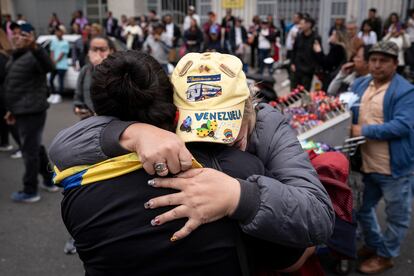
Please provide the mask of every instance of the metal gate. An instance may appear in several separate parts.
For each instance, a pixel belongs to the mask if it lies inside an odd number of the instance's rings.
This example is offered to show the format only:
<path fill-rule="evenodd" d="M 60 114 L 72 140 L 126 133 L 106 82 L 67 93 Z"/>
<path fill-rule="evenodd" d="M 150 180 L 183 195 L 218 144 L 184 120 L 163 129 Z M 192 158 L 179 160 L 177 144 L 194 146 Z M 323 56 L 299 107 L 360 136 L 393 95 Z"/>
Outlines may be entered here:
<path fill-rule="evenodd" d="M 174 22 L 180 25 L 182 24 L 187 13 L 188 6 L 192 5 L 196 7 L 197 0 L 147 0 L 147 10 L 155 10 L 161 16 L 168 14 L 172 15 Z"/>

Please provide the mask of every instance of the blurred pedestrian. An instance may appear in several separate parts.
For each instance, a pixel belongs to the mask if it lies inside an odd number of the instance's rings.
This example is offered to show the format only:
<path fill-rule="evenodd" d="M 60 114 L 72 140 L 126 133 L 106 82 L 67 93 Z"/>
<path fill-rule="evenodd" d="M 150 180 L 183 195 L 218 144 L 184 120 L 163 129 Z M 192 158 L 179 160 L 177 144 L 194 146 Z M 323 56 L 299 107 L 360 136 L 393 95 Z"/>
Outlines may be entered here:
<path fill-rule="evenodd" d="M 86 24 L 83 29 L 81 33 L 81 38 L 80 38 L 74 42 L 72 49 L 72 63 L 75 69 L 78 70 L 84 66 L 86 62 L 88 49 L 89 41 L 91 37 L 91 26 L 88 24 Z"/>
<path fill-rule="evenodd" d="M 229 37 L 231 48 L 232 53 L 235 55 L 242 61 L 243 65 L 243 71 L 246 73 L 248 70 L 248 65 L 246 61 L 247 41 L 247 32 L 245 28 L 242 24 L 242 20 L 239 16 L 235 20 L 235 26 L 230 30 Z"/>
<path fill-rule="evenodd" d="M 173 19 L 171 14 L 166 14 L 163 19 L 163 23 L 165 27 L 166 33 L 168 36 L 172 38 L 172 43 L 173 47 L 177 47 L 179 41 L 181 37 L 181 32 L 179 26 L 173 22 Z"/>
<path fill-rule="evenodd" d="M 211 10 L 208 14 L 208 21 L 204 23 L 203 27 L 204 37 L 204 51 L 214 51 L 219 52 L 222 50 L 221 43 L 221 27 L 216 21 L 216 14 L 212 11 Z"/>
<path fill-rule="evenodd" d="M 23 15 L 19 13 L 18 15 L 17 13 L 17 18 L 16 22 L 18 25 L 22 25 L 27 23 L 27 21 L 25 17 L 24 15 L 23 17 Z"/>
<path fill-rule="evenodd" d="M 4 97 L 3 84 L 6 74 L 6 65 L 9 59 L 12 49 L 11 43 L 9 41 L 5 32 L 1 28 L 0 33 L 0 151 L 9 151 L 13 149 L 13 146 L 9 142 L 9 127 L 4 119 L 7 112 L 4 101 Z"/>
<path fill-rule="evenodd" d="M 410 39 L 410 44 L 411 42 L 410 48 L 406 50 L 406 62 L 409 66 L 410 67 L 410 71 L 413 72 L 414 70 L 414 9 L 411 9 L 409 13 L 409 17 L 407 21 L 407 27 L 406 31 Z"/>
<path fill-rule="evenodd" d="M 148 20 L 149 24 L 155 23 L 159 23 L 160 20 L 158 16 L 157 17 L 157 12 L 154 10 L 150 10 L 148 13 Z"/>
<path fill-rule="evenodd" d="M 322 71 L 322 88 L 325 92 L 327 90 L 330 83 L 339 71 L 342 65 L 349 61 L 351 59 L 352 51 L 351 47 L 344 31 L 334 31 L 329 39 L 329 51 L 326 56 L 323 52 L 320 43 L 316 40 L 314 44 L 314 50 L 317 55 L 318 62 L 321 67 Z"/>
<path fill-rule="evenodd" d="M 170 49 L 169 56 L 169 62 L 175 64 L 177 61 L 177 48 L 179 44 L 179 40 L 181 39 L 181 32 L 179 26 L 173 22 L 173 18 L 171 14 L 168 14 L 163 17 L 163 23 L 165 27 L 165 31 L 167 36 L 170 37 L 171 41 L 172 48 Z"/>
<path fill-rule="evenodd" d="M 351 46 L 352 50 L 351 56 L 355 55 L 357 50 L 358 49 L 359 49 L 361 45 L 364 45 L 364 43 L 362 39 L 358 37 L 358 29 L 357 25 L 355 21 L 349 21 L 348 23 L 347 21 L 346 28 L 347 38 Z"/>
<path fill-rule="evenodd" d="M 363 21 L 361 25 L 361 32 L 363 29 L 363 27 L 365 23 L 369 23 L 371 27 L 372 31 L 374 31 L 375 32 L 377 36 L 377 40 L 380 40 L 382 37 L 382 23 L 381 18 L 376 15 L 377 14 L 377 10 L 374 8 L 370 8 L 368 14 L 368 18 Z"/>
<path fill-rule="evenodd" d="M 23 32 L 12 37 L 16 47 L 7 68 L 7 73 L 4 84 L 6 109 L 8 110 L 5 118 L 8 124 L 15 124 L 17 128 L 21 142 L 21 148 L 23 155 L 25 170 L 23 178 L 23 190 L 12 194 L 11 197 L 13 201 L 30 203 L 40 200 L 38 192 L 38 183 L 37 174 L 43 175 L 43 184 L 41 187 L 50 192 L 54 192 L 58 190 L 52 183 L 52 174 L 49 169 L 49 161 L 45 149 L 42 145 L 42 135 L 46 119 L 46 111 L 48 107 L 47 98 L 48 90 L 46 82 L 46 74 L 54 69 L 54 64 L 44 49 L 36 45 L 34 34 Z"/>
<path fill-rule="evenodd" d="M 405 50 L 409 48 L 411 45 L 409 36 L 406 34 L 404 29 L 402 28 L 398 28 L 398 25 L 394 24 L 391 29 L 388 33 L 383 39 L 385 41 L 390 41 L 395 43 L 398 47 L 398 64 L 397 71 L 400 75 L 404 73 L 405 65 L 406 65 L 405 58 Z"/>
<path fill-rule="evenodd" d="M 304 86 L 306 90 L 310 90 L 311 88 L 313 77 L 318 66 L 317 55 L 314 50 L 314 45 L 317 41 L 321 46 L 321 40 L 319 36 L 314 32 L 313 28 L 315 23 L 314 19 L 305 16 L 300 22 L 300 27 L 301 31 L 298 35 L 295 40 L 294 47 L 292 52 L 291 65 L 291 69 L 293 77 L 291 81 L 291 87 L 294 88 L 299 84 Z"/>
<path fill-rule="evenodd" d="M 272 55 L 271 54 L 272 45 L 275 41 L 276 37 L 276 32 L 275 34 L 274 30 L 269 27 L 269 23 L 267 20 L 263 20 L 265 21 L 262 21 L 260 27 L 258 31 L 258 58 L 259 68 L 258 73 L 263 75 L 265 66 L 268 67 L 269 73 L 269 75 L 273 75 L 272 64 L 265 64 L 264 60 Z"/>
<path fill-rule="evenodd" d="M 125 32 L 124 31 L 128 24 L 128 19 L 126 15 L 124 14 L 122 14 L 120 20 L 120 21 L 116 34 L 117 38 L 124 42 L 125 42 L 125 40 L 123 36 L 121 35 Z"/>
<path fill-rule="evenodd" d="M 11 27 L 11 26 L 14 22 L 13 23 L 12 18 L 10 14 L 6 14 L 5 16 L 5 20 L 2 26 L 3 29 L 6 33 L 9 40 L 10 42 L 12 38 L 13 37 L 13 33 Z"/>
<path fill-rule="evenodd" d="M 232 14 L 232 9 L 227 7 L 226 12 L 226 13 L 222 20 L 221 25 L 221 36 L 223 48 L 224 52 L 229 53 L 231 52 L 230 37 L 230 32 L 233 27 L 234 27 L 235 23 L 235 18 Z"/>
<path fill-rule="evenodd" d="M 144 42 L 149 33 L 149 29 L 150 25 L 148 19 L 146 15 L 142 15 L 139 17 L 139 21 L 138 24 L 141 28 L 143 32 L 143 40 Z"/>
<path fill-rule="evenodd" d="M 384 35 L 386 35 L 393 31 L 395 29 L 396 29 L 398 33 L 403 27 L 401 22 L 400 21 L 399 15 L 395 12 L 394 12 L 390 14 L 389 18 L 388 18 L 384 27 Z"/>
<path fill-rule="evenodd" d="M 75 12 L 75 19 L 73 23 L 75 23 L 79 25 L 82 30 L 88 23 L 89 23 L 87 18 L 83 16 L 83 14 L 82 10 L 79 10 Z"/>
<path fill-rule="evenodd" d="M 62 24 L 58 17 L 56 13 L 53 13 L 49 21 L 48 27 L 49 33 L 50 34 L 54 34 L 56 28 Z"/>
<path fill-rule="evenodd" d="M 260 17 L 257 15 L 255 15 L 252 20 L 253 24 L 249 27 L 248 32 L 248 43 L 250 46 L 251 51 L 250 52 L 251 59 L 250 62 L 250 66 L 254 68 L 255 68 L 256 64 L 256 60 L 255 59 L 257 55 L 258 37 L 258 31 L 260 27 Z"/>
<path fill-rule="evenodd" d="M 377 34 L 373 31 L 372 30 L 371 24 L 369 22 L 365 22 L 362 26 L 362 30 L 358 33 L 358 37 L 363 40 L 364 45 L 373 45 L 377 43 Z"/>
<path fill-rule="evenodd" d="M 414 86 L 396 73 L 398 62 L 399 50 L 397 45 L 390 41 L 381 41 L 372 47 L 369 53 L 369 66 L 370 76 L 356 80 L 351 90 L 359 96 L 359 102 L 353 106 L 353 117 L 352 136 L 364 136 L 368 139 L 361 147 L 363 180 L 365 185 L 363 195 L 363 202 L 357 214 L 357 218 L 363 230 L 364 245 L 358 252 L 358 256 L 365 259 L 359 266 L 358 270 L 365 274 L 375 274 L 380 273 L 394 266 L 393 258 L 397 257 L 400 253 L 400 247 L 408 229 L 411 220 L 412 192 L 414 164 L 412 160 L 414 139 L 413 117 L 414 109 Z M 385 232 L 381 230 L 376 213 L 376 208 L 382 198 L 384 199 L 386 216 L 386 225 Z"/>
<path fill-rule="evenodd" d="M 184 32 L 190 28 L 192 24 L 191 22 L 193 18 L 196 22 L 198 27 L 199 26 L 202 26 L 200 25 L 201 23 L 200 18 L 198 14 L 196 14 L 195 7 L 191 5 L 189 6 L 188 7 L 187 14 L 184 19 L 183 28 L 183 30 Z"/>
<path fill-rule="evenodd" d="M 54 104 L 60 103 L 62 101 L 62 97 L 64 90 L 64 81 L 66 73 L 68 69 L 68 56 L 70 48 L 69 43 L 63 37 L 66 30 L 64 26 L 60 25 L 55 29 L 55 33 L 56 37 L 51 43 L 50 50 L 50 56 L 55 65 L 55 70 L 51 71 L 50 80 L 51 94 L 47 100 L 49 103 Z M 56 76 L 58 76 L 59 89 L 58 92 L 55 88 L 54 80 Z"/>
<path fill-rule="evenodd" d="M 354 82 L 356 78 L 367 76 L 369 74 L 368 65 L 368 52 L 372 45 L 362 46 L 357 50 L 357 54 L 353 57 L 351 62 L 346 63 L 342 65 L 341 69 L 334 79 L 330 82 L 327 92 L 329 95 L 336 96 L 344 92 L 348 91 Z"/>
<path fill-rule="evenodd" d="M 82 33 L 79 25 L 75 23 L 74 22 L 71 26 L 71 34 L 78 34 L 80 35 Z"/>
<path fill-rule="evenodd" d="M 89 117 L 94 114 L 94 108 L 91 99 L 90 93 L 90 89 L 92 77 L 92 73 L 93 67 L 98 65 L 104 60 L 112 53 L 116 51 L 113 42 L 109 38 L 102 36 L 98 36 L 90 40 L 89 51 L 88 50 L 89 63 L 84 66 L 81 70 L 78 77 L 76 89 L 74 95 L 73 103 L 74 107 L 74 112 L 81 120 Z"/>
<path fill-rule="evenodd" d="M 329 34 L 330 37 L 334 31 L 340 31 L 345 32 L 346 30 L 345 23 L 345 19 L 343 18 L 336 18 L 334 24 L 330 29 L 328 34 Z"/>
<path fill-rule="evenodd" d="M 134 17 L 130 17 L 128 20 L 128 24 L 124 30 L 123 35 L 124 39 L 125 37 L 127 49 L 131 50 L 134 49 L 141 49 L 143 40 L 143 32 L 141 28 L 136 22 Z"/>
<path fill-rule="evenodd" d="M 184 32 L 183 41 L 183 50 L 180 49 L 180 57 L 184 56 L 185 53 L 196 52 L 200 52 L 203 41 L 203 33 L 199 27 L 197 23 L 197 20 L 193 18 L 192 20 L 191 18 L 191 24 L 189 29 L 188 29 Z"/>
<path fill-rule="evenodd" d="M 95 38 L 93 37 L 99 36 L 104 34 L 104 30 L 102 26 L 103 25 L 101 25 L 97 23 L 92 23 L 91 26 L 91 34 L 90 32 L 91 38 Z"/>
<path fill-rule="evenodd" d="M 118 21 L 117 19 L 113 17 L 113 15 L 111 11 L 108 11 L 107 17 L 108 18 L 104 19 L 103 25 L 108 36 L 116 36 L 116 34 L 118 27 Z"/>
<path fill-rule="evenodd" d="M 168 55 L 170 50 L 172 46 L 172 41 L 170 37 L 166 33 L 164 27 L 162 23 L 154 23 L 152 27 L 152 33 L 148 36 L 143 45 L 143 51 L 150 54 L 153 57 L 159 62 L 166 73 L 168 74 Z"/>
<path fill-rule="evenodd" d="M 289 31 L 287 36 L 286 41 L 287 58 L 290 59 L 294 44 L 296 38 L 300 30 L 300 22 L 303 17 L 303 14 L 299 12 L 298 12 L 294 14 L 293 19 L 293 24 Z"/>

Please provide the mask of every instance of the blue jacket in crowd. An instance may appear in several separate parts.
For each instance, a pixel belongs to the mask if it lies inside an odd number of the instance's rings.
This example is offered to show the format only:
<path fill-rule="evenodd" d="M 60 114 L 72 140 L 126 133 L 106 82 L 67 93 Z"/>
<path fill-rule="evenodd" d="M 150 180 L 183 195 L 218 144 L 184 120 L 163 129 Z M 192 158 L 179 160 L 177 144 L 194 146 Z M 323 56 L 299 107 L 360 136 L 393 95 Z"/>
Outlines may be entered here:
<path fill-rule="evenodd" d="M 382 140 L 389 140 L 390 161 L 392 176 L 395 178 L 411 174 L 414 170 L 414 86 L 398 74 L 395 74 L 386 92 L 383 103 L 384 123 L 379 125 L 365 125 L 362 129 L 362 135 L 369 139 Z M 359 103 L 368 87 L 372 79 L 372 76 L 358 78 L 354 83 L 351 90 L 359 96 L 359 102 L 352 108 L 353 114 L 353 123 L 358 125 L 359 107 Z"/>

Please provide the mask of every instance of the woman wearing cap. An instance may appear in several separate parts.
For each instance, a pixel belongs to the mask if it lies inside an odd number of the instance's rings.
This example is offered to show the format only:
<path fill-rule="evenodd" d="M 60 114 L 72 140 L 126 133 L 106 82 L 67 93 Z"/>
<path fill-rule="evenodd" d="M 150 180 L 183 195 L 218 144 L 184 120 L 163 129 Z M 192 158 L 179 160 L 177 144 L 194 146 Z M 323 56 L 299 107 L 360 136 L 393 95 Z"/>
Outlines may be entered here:
<path fill-rule="evenodd" d="M 62 202 L 62 216 L 66 226 L 75 239 L 78 253 L 84 263 L 86 275 L 246 275 L 247 269 L 243 268 L 241 256 L 246 253 L 237 247 L 246 238 L 247 254 L 252 254 L 256 265 L 270 269 L 297 268 L 312 250 L 288 248 L 245 235 L 238 238 L 239 230 L 234 220 L 223 218 L 207 224 L 183 241 L 175 242 L 178 238 L 171 235 L 175 229 L 184 225 L 186 220 L 179 220 L 161 227 L 159 219 L 153 217 L 165 211 L 171 211 L 172 207 L 154 210 L 147 198 L 166 195 L 180 196 L 172 190 L 154 189 L 151 185 L 157 185 L 145 171 L 140 169 L 140 158 L 135 154 L 126 154 L 94 165 L 68 168 L 62 167 L 57 168 L 55 181 L 64 187 L 64 198 Z M 127 120 L 138 120 L 170 131 L 174 129 L 174 120 L 176 108 L 173 103 L 173 91 L 171 83 L 159 64 L 150 55 L 132 51 L 113 54 L 96 67 L 91 88 L 91 96 L 97 114 L 117 117 Z M 226 215 L 234 214 L 237 204 L 238 178 L 244 179 L 253 174 L 264 175 L 264 168 L 258 157 L 225 145 L 233 140 L 231 134 L 237 135 L 242 125 L 241 118 L 249 92 L 242 82 L 233 81 L 230 88 L 223 86 L 223 92 L 238 91 L 238 93 L 216 94 L 223 97 L 223 105 L 213 108 L 210 103 L 210 116 L 217 111 L 216 123 L 198 120 L 200 105 L 192 105 L 185 99 L 194 97 L 183 91 L 177 91 L 175 97 L 183 116 L 195 118 L 195 122 L 178 128 L 188 135 L 185 139 L 193 142 L 188 145 L 193 155 L 206 167 L 213 167 L 235 177 L 230 185 L 213 185 L 210 192 L 222 194 L 217 202 L 229 203 Z M 201 127 L 194 130 L 194 136 L 186 127 L 194 127 L 201 122 Z M 234 63 L 235 57 L 227 56 L 223 60 Z M 214 174 L 213 169 L 203 168 L 206 173 Z M 209 135 L 203 135 L 203 127 L 209 131 Z M 88 119 L 78 124 L 86 127 Z M 192 166 L 201 167 L 195 160 Z M 181 72 L 181 78 L 185 80 L 187 76 Z M 115 174 L 109 177 L 106 173 Z"/>
<path fill-rule="evenodd" d="M 197 112 L 188 120 L 181 111 L 177 129 L 180 138 L 172 133 L 144 123 L 123 122 L 110 117 L 92 117 L 81 125 L 60 133 L 55 139 L 50 149 L 50 153 L 55 164 L 62 167 L 69 167 L 80 164 L 75 156 L 83 156 L 83 162 L 95 163 L 125 153 L 125 149 L 138 152 L 146 172 L 165 176 L 169 173 L 176 174 L 182 171 L 188 171 L 173 178 L 155 179 L 156 187 L 180 187 L 180 198 L 163 197 L 150 200 L 152 209 L 174 202 L 178 209 L 156 218 L 161 225 L 180 216 L 189 218 L 184 228 L 175 233 L 175 239 L 181 239 L 188 235 L 201 224 L 226 216 L 228 208 L 225 202 L 219 200 L 222 194 L 208 191 L 215 185 L 231 186 L 240 189 L 240 193 L 228 189 L 238 203 L 232 218 L 238 220 L 240 226 L 245 233 L 278 243 L 296 247 L 306 247 L 322 243 L 328 239 L 332 233 L 334 216 L 330 200 L 309 161 L 307 154 L 303 152 L 295 135 L 284 118 L 279 112 L 267 105 L 259 105 L 248 123 L 240 125 L 239 130 L 229 123 L 241 119 L 237 110 L 222 115 L 205 112 Z M 240 104 L 248 98 L 240 96 L 240 87 L 246 87 L 245 77 L 241 70 L 242 65 L 239 60 L 227 62 L 227 56 L 216 53 L 197 54 L 193 53 L 185 56 L 177 65 L 172 77 L 173 84 L 176 89 L 175 102 L 179 108 L 184 109 L 190 106 L 191 101 L 202 107 L 209 107 L 208 102 L 213 101 L 219 103 L 215 108 L 221 108 L 219 100 L 227 97 L 228 88 L 238 88 L 237 93 L 230 91 L 238 97 L 233 104 Z M 187 137 L 191 135 L 197 139 L 218 140 L 234 145 L 257 156 L 265 164 L 266 171 L 264 175 L 254 175 L 245 180 L 239 180 L 238 185 L 234 185 L 235 179 L 215 170 L 191 169 L 191 154 L 187 149 L 182 139 Z M 216 119 L 225 122 L 225 129 L 218 123 L 212 123 Z"/>

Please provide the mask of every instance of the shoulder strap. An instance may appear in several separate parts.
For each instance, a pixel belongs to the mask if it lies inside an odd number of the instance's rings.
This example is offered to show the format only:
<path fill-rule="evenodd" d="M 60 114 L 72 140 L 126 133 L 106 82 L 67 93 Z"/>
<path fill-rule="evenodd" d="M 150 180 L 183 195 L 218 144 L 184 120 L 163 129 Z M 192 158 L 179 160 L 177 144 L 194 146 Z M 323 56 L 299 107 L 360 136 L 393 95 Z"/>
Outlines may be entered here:
<path fill-rule="evenodd" d="M 234 229 L 236 240 L 236 248 L 240 267 L 242 276 L 249 276 L 250 274 L 246 249 L 242 239 L 241 232 L 241 231 L 237 223 L 234 223 Z M 223 172 L 223 171 L 215 155 L 216 154 L 211 154 L 212 167 L 217 170 Z"/>

